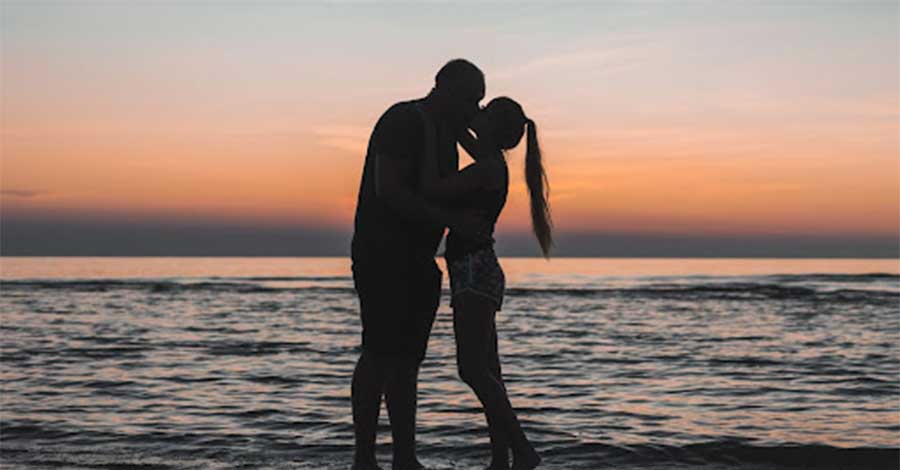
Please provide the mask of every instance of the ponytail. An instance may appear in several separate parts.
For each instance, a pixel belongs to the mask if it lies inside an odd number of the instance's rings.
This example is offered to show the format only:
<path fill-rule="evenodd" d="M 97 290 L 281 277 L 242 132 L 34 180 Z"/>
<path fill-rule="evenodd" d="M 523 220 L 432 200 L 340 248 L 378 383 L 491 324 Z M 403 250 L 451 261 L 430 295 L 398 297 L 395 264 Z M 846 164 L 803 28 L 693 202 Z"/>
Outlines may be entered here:
<path fill-rule="evenodd" d="M 552 245 L 552 224 L 548 199 L 549 193 L 549 183 L 541 161 L 541 153 L 538 143 L 535 123 L 530 119 L 526 119 L 527 134 L 525 164 L 525 176 L 530 197 L 530 205 L 533 230 L 545 258 L 549 258 L 549 252 Z"/>

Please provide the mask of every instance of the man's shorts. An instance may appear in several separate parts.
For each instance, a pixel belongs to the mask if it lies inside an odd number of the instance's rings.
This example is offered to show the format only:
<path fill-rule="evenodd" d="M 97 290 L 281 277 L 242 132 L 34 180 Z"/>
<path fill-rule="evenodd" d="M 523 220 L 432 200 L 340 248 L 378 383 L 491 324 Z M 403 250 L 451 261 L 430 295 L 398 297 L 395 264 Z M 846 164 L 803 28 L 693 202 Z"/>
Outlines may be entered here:
<path fill-rule="evenodd" d="M 352 269 L 355 288 L 360 302 L 360 315 L 362 323 L 362 347 L 365 351 L 379 355 L 402 356 L 420 361 L 424 358 L 428 341 L 440 299 L 442 274 L 435 261 L 412 267 L 404 264 L 379 263 L 374 264 L 354 262 Z"/>

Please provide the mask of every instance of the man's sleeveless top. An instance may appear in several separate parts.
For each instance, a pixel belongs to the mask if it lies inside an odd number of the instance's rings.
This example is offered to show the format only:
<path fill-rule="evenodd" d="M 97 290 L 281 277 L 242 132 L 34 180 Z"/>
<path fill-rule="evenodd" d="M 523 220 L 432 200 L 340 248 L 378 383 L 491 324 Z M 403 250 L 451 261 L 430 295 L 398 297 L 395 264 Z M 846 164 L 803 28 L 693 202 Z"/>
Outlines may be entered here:
<path fill-rule="evenodd" d="M 410 265 L 429 263 L 433 264 L 436 251 L 444 232 L 444 227 L 421 220 L 412 219 L 394 210 L 376 195 L 375 186 L 376 151 L 389 154 L 392 158 L 409 159 L 411 171 L 404 177 L 408 186 L 416 193 L 419 187 L 418 168 L 423 155 L 424 141 L 423 121 L 416 108 L 417 100 L 396 103 L 382 115 L 376 124 L 370 138 L 361 179 L 354 222 L 354 231 L 351 249 L 353 262 L 374 262 L 403 263 Z M 458 155 L 455 140 L 439 132 L 438 137 L 441 164 L 440 173 L 447 174 L 458 167 Z"/>

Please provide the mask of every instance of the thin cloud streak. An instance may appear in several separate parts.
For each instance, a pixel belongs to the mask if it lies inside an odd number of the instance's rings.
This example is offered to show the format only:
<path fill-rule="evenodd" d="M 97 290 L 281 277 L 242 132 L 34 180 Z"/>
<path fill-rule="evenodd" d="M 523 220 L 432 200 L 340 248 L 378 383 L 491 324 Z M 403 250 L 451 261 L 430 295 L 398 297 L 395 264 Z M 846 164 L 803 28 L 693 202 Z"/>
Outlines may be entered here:
<path fill-rule="evenodd" d="M 17 197 L 26 198 L 31 198 L 44 195 L 51 194 L 47 191 L 33 190 L 0 190 L 0 195 L 5 196 Z"/>

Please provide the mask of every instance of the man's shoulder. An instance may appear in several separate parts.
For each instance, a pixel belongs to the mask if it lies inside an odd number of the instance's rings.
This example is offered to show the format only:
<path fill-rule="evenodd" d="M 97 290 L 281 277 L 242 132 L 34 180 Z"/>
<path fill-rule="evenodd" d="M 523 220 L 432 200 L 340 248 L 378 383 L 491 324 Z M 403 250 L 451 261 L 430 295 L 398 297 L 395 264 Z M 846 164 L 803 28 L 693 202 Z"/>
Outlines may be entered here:
<path fill-rule="evenodd" d="M 417 109 L 417 104 L 422 100 L 418 99 L 413 100 L 403 101 L 392 104 L 384 113 L 383 113 L 379 120 L 380 123 L 399 124 L 413 123 L 419 121 L 419 113 Z"/>
<path fill-rule="evenodd" d="M 417 106 L 419 106 L 422 100 L 421 98 L 417 99 L 414 99 L 396 102 L 387 109 L 385 113 L 386 114 L 390 112 L 415 112 Z"/>
<path fill-rule="evenodd" d="M 380 147 L 384 150 L 398 152 L 405 152 L 419 145 L 423 134 L 424 136 L 422 119 L 416 108 L 416 100 L 410 100 L 396 103 L 387 109 L 376 124 L 373 134 L 375 145 Z"/>

